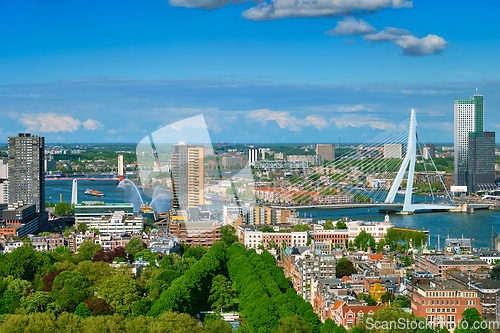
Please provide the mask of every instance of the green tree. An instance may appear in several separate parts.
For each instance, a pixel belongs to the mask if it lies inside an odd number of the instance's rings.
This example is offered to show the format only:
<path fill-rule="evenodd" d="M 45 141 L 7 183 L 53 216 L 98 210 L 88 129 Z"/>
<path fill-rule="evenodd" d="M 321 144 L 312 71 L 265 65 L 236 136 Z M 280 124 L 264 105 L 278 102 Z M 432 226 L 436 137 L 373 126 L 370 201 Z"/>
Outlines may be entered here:
<path fill-rule="evenodd" d="M 396 298 L 392 292 L 385 292 L 385 293 L 381 295 L 381 301 L 382 303 L 386 303 L 393 302 L 395 299 Z"/>
<path fill-rule="evenodd" d="M 336 224 L 335 229 L 347 229 L 347 227 L 346 223 L 342 221 L 338 221 Z"/>
<path fill-rule="evenodd" d="M 236 233 L 236 229 L 232 226 L 231 225 L 227 225 L 221 228 L 222 235 L 221 240 L 221 241 L 225 242 L 229 246 L 236 242 L 238 242 L 238 236 L 234 233 Z"/>
<path fill-rule="evenodd" d="M 454 332 L 457 333 L 488 333 L 491 331 L 487 328 L 481 328 L 483 320 L 481 317 L 481 315 L 476 308 L 472 307 L 473 308 L 469 308 L 462 312 L 462 320 L 458 323 L 457 328 Z M 478 327 L 477 330 L 473 328 Z"/>
<path fill-rule="evenodd" d="M 137 237 L 133 237 L 125 246 L 128 255 L 135 257 L 135 254 L 141 251 L 145 248 L 145 246 L 141 239 Z"/>
<path fill-rule="evenodd" d="M 496 281 L 500 280 L 500 265 L 496 264 L 498 265 L 494 266 L 490 273 L 490 275 L 491 279 L 498 280 Z"/>
<path fill-rule="evenodd" d="M 22 298 L 20 301 L 21 306 L 24 310 L 26 314 L 41 312 L 46 312 L 48 307 L 54 300 L 52 296 L 49 292 L 38 291 L 31 294 L 26 297 Z"/>
<path fill-rule="evenodd" d="M 148 249 L 144 249 L 139 252 L 136 253 L 134 257 L 135 260 L 139 260 L 142 259 L 142 261 L 146 261 L 152 263 L 153 263 L 157 260 L 159 260 L 159 254 Z"/>
<path fill-rule="evenodd" d="M 324 225 L 323 224 L 323 229 L 328 230 L 334 229 L 333 228 L 333 221 L 331 219 L 327 219 Z"/>
<path fill-rule="evenodd" d="M 262 228 L 259 230 L 262 232 L 274 232 L 274 229 L 273 228 L 269 226 L 266 226 Z"/>
<path fill-rule="evenodd" d="M 357 248 L 361 250 L 366 251 L 368 250 L 368 247 L 374 247 L 376 246 L 376 242 L 373 236 L 369 233 L 368 233 L 364 230 L 362 230 L 356 237 L 354 240 L 354 244 Z"/>
<path fill-rule="evenodd" d="M 294 226 L 293 230 L 294 232 L 301 231 L 305 231 L 310 230 L 310 227 L 307 225 L 298 224 Z"/>
<path fill-rule="evenodd" d="M 80 231 L 87 231 L 88 229 L 88 227 L 86 223 L 79 223 L 77 226 L 77 230 Z"/>
<path fill-rule="evenodd" d="M 19 279 L 15 279 L 11 281 L 10 281 L 7 287 L 8 290 L 13 290 L 20 296 L 25 296 L 28 291 L 32 290 L 32 286 L 31 282 L 25 280 Z"/>
<path fill-rule="evenodd" d="M 122 273 L 118 273 L 102 283 L 98 290 L 98 294 L 110 304 L 116 312 L 123 315 L 127 315 L 131 314 L 135 304 L 141 297 L 141 289 L 139 284 L 130 274 Z"/>
<path fill-rule="evenodd" d="M 85 260 L 91 260 L 92 258 L 102 247 L 100 244 L 96 244 L 92 239 L 85 239 L 78 248 L 78 254 Z"/>
<path fill-rule="evenodd" d="M 236 291 L 231 281 L 228 280 L 224 275 L 218 275 L 213 278 L 210 292 L 209 301 L 212 305 L 212 309 L 220 309 L 221 314 L 224 308 L 232 308 L 236 303 Z"/>
<path fill-rule="evenodd" d="M 413 261 L 411 257 L 407 255 L 408 256 L 401 257 L 401 262 L 404 267 L 407 267 L 412 265 Z"/>
<path fill-rule="evenodd" d="M 74 314 L 79 316 L 83 318 L 86 318 L 92 315 L 92 312 L 84 302 L 81 302 L 76 308 Z"/>
<path fill-rule="evenodd" d="M 311 325 L 303 319 L 303 317 L 297 314 L 293 316 L 289 317 L 281 318 L 279 322 L 279 326 L 272 332 L 279 333 L 306 333 L 310 332 Z"/>
<path fill-rule="evenodd" d="M 55 205 L 54 211 L 54 215 L 59 216 L 66 216 L 73 212 L 74 210 L 74 208 L 67 202 L 60 202 Z"/>
<path fill-rule="evenodd" d="M 411 306 L 411 299 L 408 297 L 402 295 L 398 295 L 394 301 L 394 303 L 398 303 L 402 308 L 410 308 Z"/>
<path fill-rule="evenodd" d="M 369 329 L 365 326 L 363 321 L 358 325 L 362 328 L 365 328 L 365 332 L 390 333 L 394 332 L 397 333 L 414 333 L 414 330 L 409 327 L 403 326 L 389 327 L 390 323 L 394 322 L 398 323 L 400 321 L 405 322 L 410 321 L 414 321 L 415 317 L 413 313 L 404 311 L 398 304 L 391 304 L 391 306 L 385 306 L 380 309 L 370 316 L 364 319 L 374 320 L 372 321 L 381 323 L 379 330 L 375 328 Z"/>
<path fill-rule="evenodd" d="M 336 266 L 336 274 L 337 278 L 341 278 L 345 276 L 350 276 L 355 273 L 356 273 L 356 269 L 351 261 L 345 258 L 342 258 L 337 261 Z"/>
<path fill-rule="evenodd" d="M 74 312 L 78 304 L 84 300 L 87 297 L 90 284 L 87 278 L 78 272 L 68 271 L 64 271 L 55 277 L 52 288 L 52 292 L 58 304 L 64 309 L 70 312 Z"/>
<path fill-rule="evenodd" d="M 20 301 L 21 297 L 20 296 L 16 291 L 12 290 L 6 290 L 3 295 L 0 299 L 0 314 L 11 314 L 15 313 L 15 310 L 20 307 Z"/>
<path fill-rule="evenodd" d="M 198 246 L 194 247 L 188 247 L 184 252 L 183 257 L 186 258 L 194 258 L 199 261 L 208 250 L 206 247 L 202 246 Z"/>
<path fill-rule="evenodd" d="M 231 333 L 232 331 L 232 326 L 221 318 L 219 318 L 215 320 L 206 320 L 203 325 L 203 333 Z"/>
<path fill-rule="evenodd" d="M 386 243 L 385 239 L 382 238 L 377 244 L 377 252 L 383 252 L 384 250 L 385 245 L 386 247 Z"/>
<path fill-rule="evenodd" d="M 36 274 L 40 274 L 45 270 L 46 270 L 52 265 L 53 261 L 51 257 L 45 253 L 35 251 L 32 247 L 31 242 L 26 241 L 21 247 L 16 249 L 12 252 L 4 255 L 0 268 L 4 276 L 12 275 L 16 279 L 18 278 L 23 280 L 32 281 Z"/>
<path fill-rule="evenodd" d="M 357 299 L 361 299 L 366 301 L 368 306 L 372 306 L 377 305 L 377 302 L 371 295 L 367 294 L 363 294 L 361 293 L 357 295 Z"/>

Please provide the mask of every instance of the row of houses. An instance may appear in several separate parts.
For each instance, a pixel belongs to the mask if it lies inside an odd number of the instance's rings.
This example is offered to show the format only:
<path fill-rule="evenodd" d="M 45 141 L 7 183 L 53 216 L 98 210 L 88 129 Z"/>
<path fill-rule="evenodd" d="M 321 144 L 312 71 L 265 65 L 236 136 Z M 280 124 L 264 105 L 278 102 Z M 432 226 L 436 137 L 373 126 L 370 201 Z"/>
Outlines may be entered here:
<path fill-rule="evenodd" d="M 302 231 L 293 231 L 293 225 L 277 225 L 273 226 L 273 231 L 262 231 L 262 225 L 238 225 L 237 230 L 238 236 L 241 242 L 248 248 L 258 249 L 262 245 L 266 250 L 277 246 L 283 247 L 304 246 L 308 243 L 312 243 L 331 242 L 333 246 L 343 247 L 347 242 L 353 241 L 363 230 L 373 236 L 377 242 L 384 238 L 388 230 L 394 226 L 390 221 L 387 215 L 384 221 L 346 221 L 347 229 L 318 229 Z"/>

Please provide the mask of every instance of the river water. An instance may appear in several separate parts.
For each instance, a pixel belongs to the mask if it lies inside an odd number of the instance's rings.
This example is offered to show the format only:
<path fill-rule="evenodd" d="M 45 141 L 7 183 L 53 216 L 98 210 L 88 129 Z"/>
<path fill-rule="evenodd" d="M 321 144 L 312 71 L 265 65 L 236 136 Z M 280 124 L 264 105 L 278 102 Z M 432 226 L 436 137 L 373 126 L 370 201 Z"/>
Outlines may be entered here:
<path fill-rule="evenodd" d="M 474 239 L 474 248 L 491 247 L 492 226 L 495 239 L 500 232 L 500 212 L 489 210 L 476 210 L 474 214 L 441 212 L 437 213 L 423 213 L 412 215 L 390 215 L 390 221 L 399 227 L 430 231 L 430 246 L 436 246 L 439 231 L 441 249 L 444 245 L 444 241 L 449 233 L 451 238 L 469 237 Z M 116 181 L 96 181 L 79 181 L 77 194 L 78 202 L 99 200 L 108 203 L 125 203 L 125 192 L 117 187 Z M 379 212 L 378 208 L 334 209 L 324 209 L 313 208 L 309 209 L 299 209 L 298 212 L 301 217 L 311 217 L 315 219 L 338 219 L 344 217 L 348 217 L 353 220 L 363 220 L 380 221 L 384 220 L 384 214 Z M 57 203 L 62 193 L 62 201 L 71 202 L 72 180 L 46 180 L 46 201 Z M 101 192 L 106 196 L 101 198 L 92 197 L 84 194 L 87 188 Z M 151 202 L 152 190 L 146 190 L 146 194 L 139 188 L 143 202 Z M 420 196 L 414 195 L 414 201 L 421 202 L 430 202 L 430 198 L 426 196 Z M 163 200 L 161 206 L 167 209 L 170 205 L 170 200 Z M 402 202 L 403 196 L 398 195 L 395 201 Z M 220 202 L 214 202 L 214 206 L 221 206 Z"/>

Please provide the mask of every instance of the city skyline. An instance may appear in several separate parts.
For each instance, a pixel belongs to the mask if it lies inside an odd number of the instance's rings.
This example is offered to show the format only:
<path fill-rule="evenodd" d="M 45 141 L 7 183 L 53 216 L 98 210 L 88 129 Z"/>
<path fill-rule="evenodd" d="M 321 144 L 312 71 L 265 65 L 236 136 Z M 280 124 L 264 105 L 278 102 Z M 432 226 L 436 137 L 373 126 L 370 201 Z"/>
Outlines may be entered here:
<path fill-rule="evenodd" d="M 412 107 L 419 116 L 420 131 L 427 142 L 453 142 L 453 99 L 472 96 L 476 91 L 485 97 L 485 130 L 494 131 L 500 127 L 500 113 L 495 111 L 500 102 L 500 82 L 495 60 L 497 52 L 496 21 L 493 16 L 500 4 L 490 1 L 479 7 L 470 7 L 467 2 L 358 1 L 355 6 L 344 0 L 313 4 L 298 1 L 290 7 L 278 0 L 258 4 L 239 1 L 192 1 L 172 0 L 167 2 L 104 4 L 91 1 L 84 6 L 74 3 L 30 3 L 24 7 L 17 3 L 1 3 L 0 8 L 1 45 L 0 78 L 0 144 L 20 132 L 29 132 L 46 137 L 47 142 L 75 143 L 80 142 L 136 142 L 159 127 L 200 114 L 205 114 L 212 142 L 325 142 L 363 142 L 409 117 Z M 468 11 L 467 24 L 463 23 L 463 10 Z"/>

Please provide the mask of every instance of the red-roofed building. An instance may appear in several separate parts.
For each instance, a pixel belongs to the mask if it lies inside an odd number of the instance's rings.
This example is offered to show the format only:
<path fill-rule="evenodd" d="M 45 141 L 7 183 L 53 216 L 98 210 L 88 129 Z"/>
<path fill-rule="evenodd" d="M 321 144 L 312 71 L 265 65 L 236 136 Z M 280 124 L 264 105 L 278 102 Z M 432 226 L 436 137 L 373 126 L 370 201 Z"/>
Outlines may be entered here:
<path fill-rule="evenodd" d="M 378 254 L 369 255 L 369 259 L 373 261 L 383 260 L 384 258 L 383 254 L 381 253 L 376 253 Z"/>
<path fill-rule="evenodd" d="M 335 321 L 338 325 L 342 325 L 347 328 L 351 328 L 359 322 L 360 318 L 368 316 L 373 314 L 380 309 L 383 305 L 371 306 L 360 306 L 358 305 L 352 306 L 341 304 L 336 311 Z"/>

